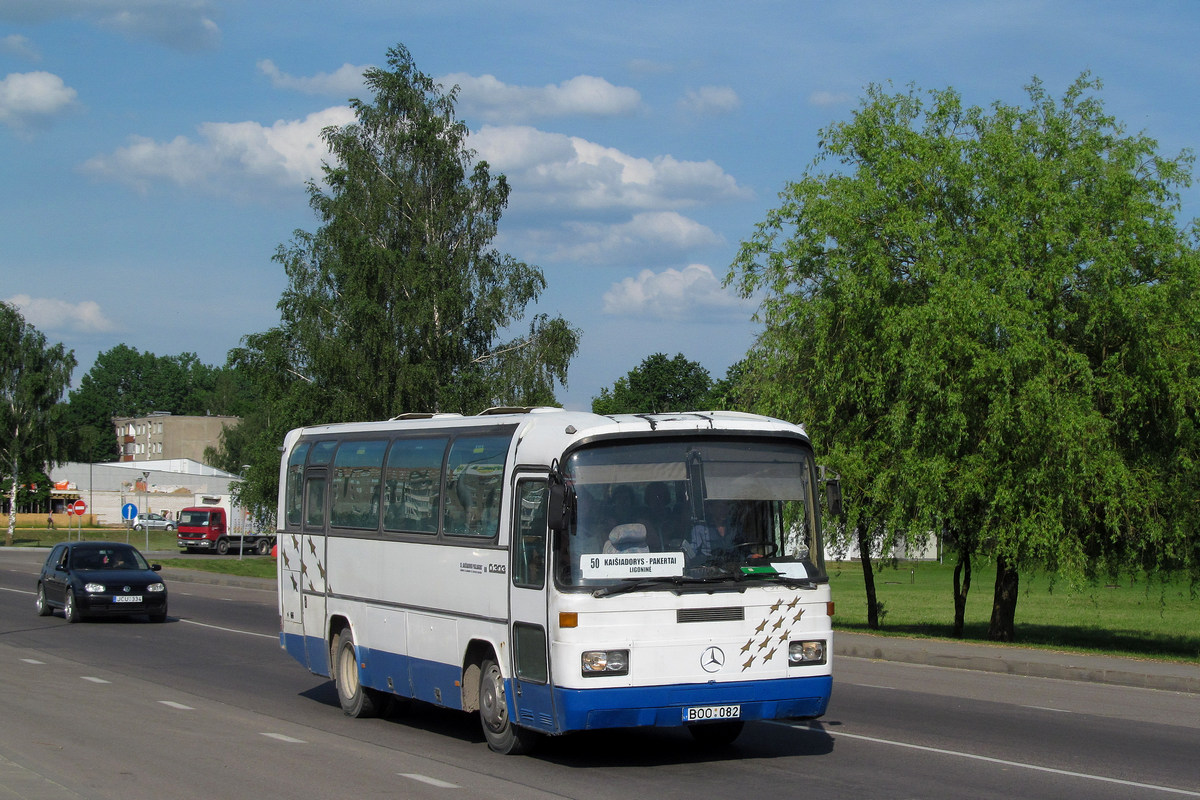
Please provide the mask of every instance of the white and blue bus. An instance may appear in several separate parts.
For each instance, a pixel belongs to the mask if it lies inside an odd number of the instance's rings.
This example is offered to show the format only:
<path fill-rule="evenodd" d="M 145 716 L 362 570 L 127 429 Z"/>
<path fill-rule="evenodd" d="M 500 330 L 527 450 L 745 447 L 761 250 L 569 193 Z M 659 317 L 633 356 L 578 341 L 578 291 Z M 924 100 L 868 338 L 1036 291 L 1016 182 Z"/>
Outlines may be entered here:
<path fill-rule="evenodd" d="M 541 408 L 493 410 L 479 416 L 409 415 L 388 421 L 308 427 L 289 432 L 283 446 L 278 517 L 278 565 L 282 647 L 315 674 L 332 677 L 346 715 L 369 716 L 397 697 L 478 713 L 488 745 L 500 753 L 523 752 L 541 736 L 601 728 L 687 725 L 699 742 L 731 743 L 747 720 L 820 717 L 831 695 L 831 601 L 821 542 L 817 473 L 810 441 L 800 426 L 735 411 L 606 416 Z"/>

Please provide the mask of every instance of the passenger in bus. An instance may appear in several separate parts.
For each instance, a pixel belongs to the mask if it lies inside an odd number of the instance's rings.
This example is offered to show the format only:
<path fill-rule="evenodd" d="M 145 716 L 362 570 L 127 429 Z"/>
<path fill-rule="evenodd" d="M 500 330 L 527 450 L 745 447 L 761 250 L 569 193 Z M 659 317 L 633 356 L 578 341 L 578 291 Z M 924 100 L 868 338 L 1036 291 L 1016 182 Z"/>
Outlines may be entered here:
<path fill-rule="evenodd" d="M 732 521 L 735 517 L 730 501 L 718 500 L 705 500 L 705 519 L 693 526 L 690 538 L 683 549 L 693 558 L 703 560 L 715 558 L 729 559 L 735 555 L 740 539 Z"/>

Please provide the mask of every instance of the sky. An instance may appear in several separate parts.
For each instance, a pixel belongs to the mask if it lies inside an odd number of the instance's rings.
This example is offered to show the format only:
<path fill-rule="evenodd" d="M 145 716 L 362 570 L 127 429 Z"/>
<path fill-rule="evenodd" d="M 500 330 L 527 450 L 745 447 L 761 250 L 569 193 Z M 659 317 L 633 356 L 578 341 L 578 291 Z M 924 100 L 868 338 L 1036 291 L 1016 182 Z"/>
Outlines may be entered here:
<path fill-rule="evenodd" d="M 562 316 L 583 332 L 560 402 L 570 409 L 590 409 L 591 400 L 653 353 L 682 354 L 718 379 L 754 344 L 756 304 L 722 285 L 741 244 L 779 203 L 779 192 L 814 166 L 821 129 L 851 116 L 868 85 L 958 90 L 968 105 L 1024 104 L 1025 88 L 1036 75 L 1056 98 L 1085 70 L 1102 79 L 1105 107 L 1133 133 L 1146 133 L 1167 156 L 1196 146 L 1200 137 L 1200 2 L 991 2 L 639 1 L 495 0 L 0 0 L 0 299 L 17 307 L 32 325 L 76 354 L 75 386 L 101 353 L 121 344 L 161 356 L 190 352 L 217 366 L 245 336 L 275 327 L 286 275 L 272 256 L 299 231 L 317 230 L 305 184 L 321 178 L 321 128 L 350 122 L 349 98 L 369 98 L 360 80 L 364 68 L 385 65 L 388 48 L 405 45 L 421 72 L 459 90 L 457 112 L 471 130 L 470 145 L 513 189 L 495 244 L 499 250 L 543 270 L 548 286 L 532 312 Z M 1200 215 L 1200 189 L 1184 189 L 1180 226 Z"/>

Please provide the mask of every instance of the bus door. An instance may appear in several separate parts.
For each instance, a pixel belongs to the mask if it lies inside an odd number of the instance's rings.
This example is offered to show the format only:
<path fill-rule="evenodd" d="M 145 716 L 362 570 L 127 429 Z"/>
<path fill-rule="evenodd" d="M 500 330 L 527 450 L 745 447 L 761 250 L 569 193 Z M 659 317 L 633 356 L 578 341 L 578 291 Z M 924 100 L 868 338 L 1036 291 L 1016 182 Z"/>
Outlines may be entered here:
<path fill-rule="evenodd" d="M 511 718 L 526 728 L 550 732 L 556 731 L 548 652 L 547 542 L 548 538 L 546 518 L 548 483 L 544 476 L 517 476 L 509 564 L 510 632 L 513 677 L 508 694 Z"/>
<path fill-rule="evenodd" d="M 308 468 L 304 474 L 303 521 L 300 551 L 301 611 L 308 668 L 316 674 L 330 675 L 329 652 L 325 641 L 326 627 L 326 564 L 327 542 L 325 525 L 328 501 L 327 468 Z"/>

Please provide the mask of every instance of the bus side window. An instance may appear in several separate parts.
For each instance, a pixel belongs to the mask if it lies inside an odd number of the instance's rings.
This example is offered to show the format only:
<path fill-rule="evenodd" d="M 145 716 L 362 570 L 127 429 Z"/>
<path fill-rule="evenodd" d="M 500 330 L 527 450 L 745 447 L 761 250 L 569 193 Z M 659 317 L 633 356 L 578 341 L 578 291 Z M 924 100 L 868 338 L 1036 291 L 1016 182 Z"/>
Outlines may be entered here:
<path fill-rule="evenodd" d="M 322 528 L 324 524 L 325 490 L 326 479 L 323 470 L 320 474 L 307 478 L 305 485 L 305 527 L 310 528 Z"/>
<path fill-rule="evenodd" d="M 446 465 L 446 492 L 443 498 L 443 531 L 448 534 L 495 538 L 499 531 L 499 513 L 504 476 L 504 464 L 512 437 L 507 434 L 499 436 L 464 436 L 453 441 Z"/>
<path fill-rule="evenodd" d="M 290 527 L 297 527 L 301 524 L 302 504 L 302 479 L 305 460 L 310 446 L 310 442 L 302 442 L 296 445 L 289 457 L 286 479 L 285 496 L 285 524 Z"/>
<path fill-rule="evenodd" d="M 442 464 L 448 441 L 445 437 L 434 438 L 398 439 L 393 443 L 388 453 L 385 472 L 386 490 L 385 494 L 384 527 L 385 531 L 428 533 L 437 533 Z"/>
<path fill-rule="evenodd" d="M 545 582 L 547 486 L 546 480 L 520 481 L 518 487 L 516 509 L 515 534 L 512 541 L 512 582 L 517 587 L 540 589 Z"/>

